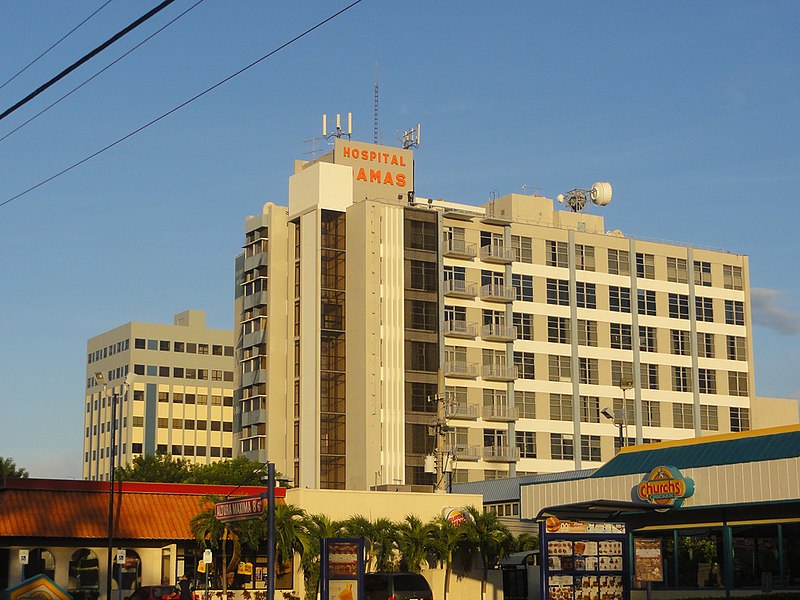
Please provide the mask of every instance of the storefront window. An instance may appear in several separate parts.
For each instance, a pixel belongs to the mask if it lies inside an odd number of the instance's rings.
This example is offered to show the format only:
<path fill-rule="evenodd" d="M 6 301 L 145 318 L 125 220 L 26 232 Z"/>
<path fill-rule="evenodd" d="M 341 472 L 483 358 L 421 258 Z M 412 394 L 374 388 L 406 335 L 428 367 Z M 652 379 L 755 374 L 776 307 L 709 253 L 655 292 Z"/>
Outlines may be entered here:
<path fill-rule="evenodd" d="M 694 588 L 717 587 L 723 587 L 722 561 L 723 549 L 721 535 L 721 528 L 717 529 L 691 530 L 678 530 L 678 587 Z"/>
<path fill-rule="evenodd" d="M 69 565 L 69 590 L 73 595 L 74 598 L 97 598 L 99 595 L 99 563 L 96 553 L 88 549 L 84 548 L 73 552 Z"/>
<path fill-rule="evenodd" d="M 762 583 L 779 584 L 778 530 L 776 525 L 732 527 L 734 582 L 734 587 L 760 587 Z"/>
<path fill-rule="evenodd" d="M 800 537 L 800 525 L 796 524 L 781 524 L 782 532 L 784 567 L 785 579 L 784 584 L 789 587 L 793 587 L 800 586 L 800 546 L 797 542 Z"/>
<path fill-rule="evenodd" d="M 36 548 L 29 551 L 29 560 L 28 564 L 24 566 L 23 573 L 23 579 L 27 579 L 40 574 L 43 574 L 54 580 L 55 578 L 55 561 L 53 555 L 49 550 L 41 548 Z"/>

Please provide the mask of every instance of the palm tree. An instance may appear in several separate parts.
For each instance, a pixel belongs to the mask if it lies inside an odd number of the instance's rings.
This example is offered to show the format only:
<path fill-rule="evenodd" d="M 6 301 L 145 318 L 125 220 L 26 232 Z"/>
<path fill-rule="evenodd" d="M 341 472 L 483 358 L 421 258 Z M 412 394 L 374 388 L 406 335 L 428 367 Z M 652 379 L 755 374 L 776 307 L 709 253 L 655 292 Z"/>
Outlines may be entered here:
<path fill-rule="evenodd" d="M 455 525 L 450 521 L 441 516 L 437 516 L 433 521 L 434 529 L 434 539 L 433 548 L 439 561 L 445 564 L 444 593 L 444 600 L 449 600 L 449 596 L 450 576 L 455 555 L 463 548 L 468 534 L 468 530 L 464 524 Z"/>
<path fill-rule="evenodd" d="M 372 523 L 365 517 L 361 515 L 354 515 L 345 520 L 342 525 L 345 535 L 355 538 L 363 538 L 365 541 L 364 545 L 365 557 L 365 570 L 369 573 L 373 558 L 373 541 L 375 537 L 375 529 Z"/>
<path fill-rule="evenodd" d="M 339 536 L 342 530 L 342 523 L 333 521 L 323 514 L 317 515 L 307 515 L 303 525 L 306 533 L 306 539 L 304 551 L 301 557 L 301 568 L 304 574 L 305 594 L 306 600 L 316 600 L 320 572 L 320 561 L 321 539 Z"/>
<path fill-rule="evenodd" d="M 278 564 L 293 563 L 294 554 L 298 553 L 302 557 L 305 551 L 308 537 L 304 524 L 306 519 L 306 512 L 302 509 L 288 504 L 280 504 L 275 506 L 275 527 L 276 559 Z"/>
<path fill-rule="evenodd" d="M 193 517 L 190 522 L 190 529 L 195 538 L 198 545 L 215 548 L 222 543 L 222 580 L 223 592 L 227 594 L 228 574 L 234 570 L 240 561 L 241 555 L 242 541 L 249 547 L 257 548 L 260 536 L 260 525 L 254 521 L 241 521 L 230 523 L 223 523 L 216 518 L 214 504 L 224 498 L 214 494 L 204 496 L 199 503 L 200 512 Z M 230 562 L 227 559 L 227 542 L 230 538 L 233 544 L 233 551 Z"/>
<path fill-rule="evenodd" d="M 393 571 L 394 563 L 394 552 L 397 541 L 397 524 L 386 518 L 378 518 L 372 525 L 373 530 L 372 543 L 376 571 L 381 572 Z"/>
<path fill-rule="evenodd" d="M 515 546 L 514 548 L 516 552 L 533 551 L 538 550 L 539 546 L 539 538 L 529 533 L 522 533 L 515 538 Z"/>
<path fill-rule="evenodd" d="M 401 570 L 417 573 L 421 572 L 423 563 L 433 546 L 434 526 L 430 523 L 424 523 L 414 515 L 407 515 L 404 520 L 397 527 L 397 546 L 401 556 Z"/>
<path fill-rule="evenodd" d="M 500 558 L 507 555 L 513 543 L 513 537 L 506 527 L 499 520 L 496 513 L 491 511 L 483 512 L 471 506 L 466 509 L 471 517 L 468 521 L 469 539 L 470 545 L 480 554 L 482 562 L 481 599 L 485 597 L 485 591 L 489 568 L 496 566 Z"/>

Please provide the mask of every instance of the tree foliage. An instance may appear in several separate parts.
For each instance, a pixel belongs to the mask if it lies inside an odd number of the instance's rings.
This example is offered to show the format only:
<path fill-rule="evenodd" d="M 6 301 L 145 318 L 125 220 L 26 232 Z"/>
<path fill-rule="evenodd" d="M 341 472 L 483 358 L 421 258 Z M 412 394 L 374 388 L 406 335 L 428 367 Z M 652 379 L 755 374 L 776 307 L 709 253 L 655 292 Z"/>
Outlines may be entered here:
<path fill-rule="evenodd" d="M 158 453 L 154 455 L 148 454 L 136 457 L 127 465 L 115 469 L 115 478 L 120 481 L 152 482 L 161 483 L 186 483 L 243 486 L 262 485 L 263 464 L 243 457 L 204 464 L 193 464 L 187 459 L 177 458 L 165 453 Z"/>
<path fill-rule="evenodd" d="M 9 458 L 0 457 L 0 479 L 8 477 L 11 478 L 28 478 L 29 475 L 27 470 L 23 468 L 18 468 L 13 459 Z"/>

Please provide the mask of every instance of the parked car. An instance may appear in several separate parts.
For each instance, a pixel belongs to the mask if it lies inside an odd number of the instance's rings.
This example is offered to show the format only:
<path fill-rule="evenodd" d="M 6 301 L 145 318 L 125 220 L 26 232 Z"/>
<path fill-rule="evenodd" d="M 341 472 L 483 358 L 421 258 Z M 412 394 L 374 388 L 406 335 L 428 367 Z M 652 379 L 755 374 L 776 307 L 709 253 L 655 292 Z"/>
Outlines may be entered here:
<path fill-rule="evenodd" d="M 433 600 L 432 590 L 426 579 L 421 574 L 396 572 L 398 573 L 365 573 L 364 578 L 364 600 Z"/>
<path fill-rule="evenodd" d="M 173 585 L 167 585 L 151 586 L 141 586 L 134 590 L 132 594 L 124 600 L 177 600 L 180 596 L 180 590 Z"/>

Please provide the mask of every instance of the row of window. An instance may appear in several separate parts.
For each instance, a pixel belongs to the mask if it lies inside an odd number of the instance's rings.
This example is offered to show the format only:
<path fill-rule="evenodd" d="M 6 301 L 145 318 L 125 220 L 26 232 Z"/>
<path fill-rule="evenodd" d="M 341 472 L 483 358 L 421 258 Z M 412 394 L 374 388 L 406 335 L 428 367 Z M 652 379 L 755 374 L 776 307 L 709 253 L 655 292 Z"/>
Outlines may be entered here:
<path fill-rule="evenodd" d="M 412 222 L 411 248 L 435 251 L 437 242 L 435 222 Z M 569 244 L 563 241 L 545 240 L 545 265 L 569 269 Z M 663 257 L 667 281 L 681 283 L 689 283 L 689 264 L 687 259 L 672 257 Z M 631 276 L 631 264 L 629 250 L 607 249 L 608 273 L 627 276 Z M 525 236 L 511 235 L 511 255 L 513 260 L 529 264 L 533 264 L 533 238 Z M 636 278 L 649 279 L 656 279 L 656 256 L 648 253 L 635 253 L 633 267 Z M 576 270 L 596 271 L 596 248 L 590 245 L 575 244 L 575 265 Z M 722 264 L 723 288 L 737 290 L 743 290 L 743 271 L 740 266 Z M 706 261 L 692 261 L 692 267 L 695 284 L 699 286 L 712 286 L 712 264 Z M 467 249 L 465 228 L 447 226 L 444 238 L 448 249 Z M 481 230 L 480 237 L 481 248 L 494 248 L 496 256 L 501 254 L 496 251 L 503 248 L 504 240 L 502 234 Z"/>
<path fill-rule="evenodd" d="M 210 369 L 205 369 L 163 366 L 134 364 L 134 373 L 138 375 L 144 375 L 154 377 L 161 377 L 177 379 L 204 380 L 233 382 L 233 371 Z"/>
<path fill-rule="evenodd" d="M 196 419 L 182 419 L 173 417 L 171 421 L 173 429 L 181 429 L 197 431 L 215 431 L 232 432 L 232 423 L 228 421 L 212 420 L 198 418 Z M 168 429 L 170 426 L 170 419 L 166 417 L 158 417 L 156 426 L 160 429 Z M 133 416 L 131 423 L 133 428 L 140 428 L 144 427 L 144 416 Z M 85 430 L 86 437 L 98 434 L 98 424 L 94 424 L 91 428 L 87 426 Z M 99 433 L 103 434 L 111 429 L 110 420 L 99 424 Z M 123 428 L 127 428 L 127 417 L 124 417 L 122 426 Z"/>
<path fill-rule="evenodd" d="M 549 415 L 545 417 L 540 415 L 539 419 L 548 418 L 552 420 L 573 421 L 573 396 L 569 394 L 548 393 Z M 523 419 L 537 419 L 536 392 L 514 390 L 514 407 L 517 417 Z M 587 395 L 578 397 L 580 422 L 593 423 L 601 423 L 601 414 L 600 397 Z M 641 400 L 642 426 L 662 427 L 661 408 L 664 402 Z M 673 403 L 673 428 L 693 428 L 693 404 Z M 749 429 L 749 408 L 730 407 L 731 431 L 740 431 Z M 708 430 L 718 430 L 717 405 L 700 405 L 701 429 Z M 467 406 L 467 388 L 460 386 L 446 386 L 445 398 L 453 406 Z M 483 389 L 483 406 L 505 405 L 507 396 L 504 390 Z M 634 399 L 625 399 L 623 420 L 629 423 L 635 423 Z M 622 415 L 623 407 L 623 398 L 614 398 L 612 404 L 614 415 Z M 431 412 L 430 403 L 412 402 L 412 410 Z M 466 443 L 464 439 L 457 443 Z M 457 415 L 457 410 L 452 411 Z"/>
<path fill-rule="evenodd" d="M 232 458 L 232 448 L 228 447 L 180 445 L 176 445 L 158 444 L 156 448 L 157 453 L 169 453 L 174 456 L 193 456 L 204 457 L 208 455 L 213 458 Z M 106 456 L 105 449 L 91 451 L 91 460 L 94 461 L 98 460 L 98 455 L 101 460 Z M 143 451 L 142 443 L 131 443 L 131 453 L 135 455 L 141 455 Z M 86 463 L 90 462 L 90 454 L 87 450 L 84 457 Z M 126 455 L 126 444 L 122 444 L 121 449 L 122 454 Z"/>
<path fill-rule="evenodd" d="M 89 364 L 108 357 L 129 349 L 129 339 L 124 339 L 110 345 L 87 354 L 87 363 Z"/>
<path fill-rule="evenodd" d="M 162 340 L 135 338 L 134 343 L 134 348 L 139 349 L 166 351 L 172 351 L 180 353 L 185 353 L 207 355 L 209 354 L 217 356 L 234 356 L 234 351 L 233 346 L 215 344 Z"/>

